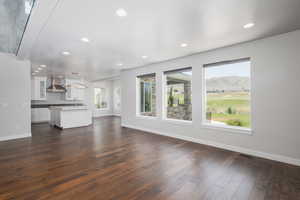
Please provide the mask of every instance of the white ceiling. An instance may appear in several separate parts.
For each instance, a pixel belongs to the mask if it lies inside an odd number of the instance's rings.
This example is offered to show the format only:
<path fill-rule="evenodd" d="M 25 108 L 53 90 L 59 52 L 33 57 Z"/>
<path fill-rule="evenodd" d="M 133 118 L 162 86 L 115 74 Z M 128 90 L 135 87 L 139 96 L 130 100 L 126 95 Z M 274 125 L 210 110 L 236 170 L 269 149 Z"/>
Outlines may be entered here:
<path fill-rule="evenodd" d="M 300 28 L 300 0 L 173 0 L 49 0 L 38 0 L 31 16 L 19 53 L 19 57 L 28 58 L 33 62 L 33 70 L 40 64 L 46 64 L 47 68 L 39 74 L 70 76 L 72 72 L 79 72 L 81 76 L 89 80 L 94 80 L 118 74 L 121 69 L 135 67 L 183 56 L 194 53 L 234 44 L 255 39 L 287 32 Z M 123 8 L 128 12 L 128 17 L 118 17 L 115 13 L 118 8 Z M 250 29 L 244 29 L 243 25 L 253 21 L 256 25 Z M 83 36 L 89 38 L 90 43 L 84 43 L 80 40 Z M 72 55 L 62 56 L 61 51 L 70 51 Z M 187 47 L 181 47 L 180 43 L 188 43 Z M 147 55 L 148 59 L 143 59 L 142 55 Z M 123 63 L 123 66 L 118 66 L 117 63 Z"/>

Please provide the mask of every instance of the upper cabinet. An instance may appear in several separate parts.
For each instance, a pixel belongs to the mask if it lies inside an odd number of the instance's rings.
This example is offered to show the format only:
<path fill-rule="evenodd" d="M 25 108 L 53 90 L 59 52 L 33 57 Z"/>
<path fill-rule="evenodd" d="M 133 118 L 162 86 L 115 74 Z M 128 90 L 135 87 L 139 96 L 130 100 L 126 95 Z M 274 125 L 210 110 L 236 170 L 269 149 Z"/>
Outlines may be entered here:
<path fill-rule="evenodd" d="M 70 100 L 75 101 L 75 100 L 79 101 L 83 101 L 84 99 L 84 88 L 80 88 L 80 85 L 84 84 L 81 81 L 72 79 L 66 79 L 65 82 L 65 86 L 66 90 L 67 90 L 65 94 L 65 98 L 66 100 Z"/>
<path fill-rule="evenodd" d="M 31 82 L 31 100 L 46 100 L 47 98 L 46 92 L 46 88 L 47 78 L 45 77 L 32 77 Z"/>

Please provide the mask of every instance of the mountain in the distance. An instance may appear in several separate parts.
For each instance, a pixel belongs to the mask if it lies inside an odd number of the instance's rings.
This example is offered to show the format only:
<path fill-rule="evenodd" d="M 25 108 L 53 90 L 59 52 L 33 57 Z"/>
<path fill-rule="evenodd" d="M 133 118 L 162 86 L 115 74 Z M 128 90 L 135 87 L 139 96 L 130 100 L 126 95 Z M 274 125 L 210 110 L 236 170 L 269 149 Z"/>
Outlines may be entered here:
<path fill-rule="evenodd" d="M 207 91 L 211 92 L 222 91 L 249 91 L 250 89 L 250 78 L 248 77 L 232 76 L 228 76 L 226 77 L 218 77 L 214 78 L 206 79 L 206 87 Z"/>

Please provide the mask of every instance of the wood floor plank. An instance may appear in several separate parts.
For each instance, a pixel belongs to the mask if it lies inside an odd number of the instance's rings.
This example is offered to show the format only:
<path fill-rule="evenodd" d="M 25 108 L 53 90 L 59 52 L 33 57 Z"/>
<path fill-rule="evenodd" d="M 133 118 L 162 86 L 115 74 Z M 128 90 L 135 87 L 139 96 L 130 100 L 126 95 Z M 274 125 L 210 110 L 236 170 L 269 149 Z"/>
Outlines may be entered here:
<path fill-rule="evenodd" d="M 273 199 L 289 199 L 296 200 L 300 199 L 300 167 L 293 166 L 277 162 L 249 156 L 204 145 L 198 144 L 127 128 L 121 128 L 119 117 L 102 117 L 94 120 L 93 126 L 63 130 L 52 128 L 46 124 L 32 125 L 33 137 L 24 139 L 0 142 L 0 199 L 6 200 L 11 199 L 47 200 L 51 199 L 58 200 L 94 200 L 200 200 L 209 199 L 216 200 L 247 199 L 252 200 Z"/>

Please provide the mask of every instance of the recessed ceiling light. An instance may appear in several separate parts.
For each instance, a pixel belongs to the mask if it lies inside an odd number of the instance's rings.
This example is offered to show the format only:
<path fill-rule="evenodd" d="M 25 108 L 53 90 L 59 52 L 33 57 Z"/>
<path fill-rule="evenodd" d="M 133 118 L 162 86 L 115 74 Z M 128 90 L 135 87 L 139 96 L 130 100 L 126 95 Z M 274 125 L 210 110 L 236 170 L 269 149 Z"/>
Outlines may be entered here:
<path fill-rule="evenodd" d="M 123 63 L 118 63 L 117 66 L 123 66 Z"/>
<path fill-rule="evenodd" d="M 248 23 L 244 25 L 243 28 L 248 29 L 254 27 L 255 24 L 253 23 Z"/>
<path fill-rule="evenodd" d="M 80 39 L 82 40 L 80 41 L 85 42 L 89 42 L 89 39 L 85 37 L 84 37 Z"/>
<path fill-rule="evenodd" d="M 37 73 L 40 71 L 36 70 L 33 72 Z"/>
<path fill-rule="evenodd" d="M 183 43 L 179 46 L 184 47 L 186 47 L 189 46 L 185 43 Z"/>
<path fill-rule="evenodd" d="M 65 55 L 70 55 L 70 52 L 66 51 L 63 51 L 62 54 Z"/>
<path fill-rule="evenodd" d="M 46 65 L 42 65 L 44 64 L 40 65 L 40 67 L 45 68 L 46 68 Z"/>
<path fill-rule="evenodd" d="M 147 59 L 149 57 L 145 55 L 141 57 L 144 59 Z"/>
<path fill-rule="evenodd" d="M 124 17 L 127 16 L 127 13 L 125 9 L 121 8 L 120 8 L 116 10 L 116 15 L 120 17 Z"/>
<path fill-rule="evenodd" d="M 39 67 L 38 70 L 42 70 L 43 69 Z"/>

